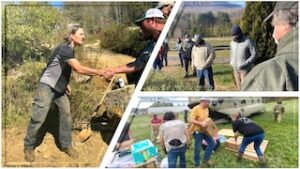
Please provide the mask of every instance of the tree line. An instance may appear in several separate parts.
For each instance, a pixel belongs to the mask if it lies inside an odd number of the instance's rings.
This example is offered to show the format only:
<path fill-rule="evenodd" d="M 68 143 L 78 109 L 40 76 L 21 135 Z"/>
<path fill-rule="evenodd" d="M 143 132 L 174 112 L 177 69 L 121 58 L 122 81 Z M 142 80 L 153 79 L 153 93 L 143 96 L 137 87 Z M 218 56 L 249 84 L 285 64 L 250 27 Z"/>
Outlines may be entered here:
<path fill-rule="evenodd" d="M 66 32 L 67 24 L 72 23 L 78 23 L 82 25 L 86 31 L 87 37 L 94 38 L 100 38 L 99 33 L 103 29 L 109 29 L 110 26 L 118 24 L 126 27 L 134 26 L 134 21 L 144 15 L 145 11 L 149 8 L 156 6 L 157 3 L 149 2 L 139 3 L 135 2 L 66 2 L 61 6 L 57 7 L 45 2 L 22 2 L 6 2 L 2 11 L 2 18 L 4 22 L 2 47 L 3 51 L 3 66 L 6 71 L 16 66 L 21 64 L 26 60 L 47 60 L 53 47 L 62 41 L 62 37 L 64 37 Z"/>
<path fill-rule="evenodd" d="M 190 35 L 199 34 L 205 37 L 216 37 L 231 36 L 231 29 L 234 24 L 239 24 L 241 27 L 245 35 L 250 37 L 256 44 L 257 49 L 259 57 L 255 63 L 257 64 L 269 59 L 275 56 L 276 50 L 276 45 L 272 37 L 273 29 L 271 22 L 271 18 L 267 23 L 263 23 L 264 18 L 270 14 L 273 10 L 275 6 L 276 2 L 246 2 L 246 5 L 242 15 L 241 19 L 236 21 L 232 21 L 228 13 L 224 12 L 212 13 L 214 12 L 209 12 L 197 14 L 178 14 L 177 17 L 178 18 L 170 32 L 170 37 L 176 38 L 176 33 L 181 33 L 181 35 L 189 34 Z M 223 45 L 229 45 L 228 43 Z"/>

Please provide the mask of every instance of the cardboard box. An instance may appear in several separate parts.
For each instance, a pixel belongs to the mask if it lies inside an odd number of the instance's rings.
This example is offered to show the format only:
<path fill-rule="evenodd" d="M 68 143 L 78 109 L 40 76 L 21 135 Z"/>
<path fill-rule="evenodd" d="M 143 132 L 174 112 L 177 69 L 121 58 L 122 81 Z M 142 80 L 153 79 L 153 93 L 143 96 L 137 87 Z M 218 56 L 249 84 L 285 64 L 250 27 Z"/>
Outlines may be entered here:
<path fill-rule="evenodd" d="M 155 157 L 152 158 L 148 160 L 142 164 L 134 166 L 134 168 L 157 168 L 156 161 Z"/>
<path fill-rule="evenodd" d="M 131 146 L 133 158 L 137 166 L 138 165 L 144 163 L 151 158 L 155 157 L 157 154 L 157 150 L 155 146 L 153 144 L 149 139 L 147 139 L 136 143 Z"/>
<path fill-rule="evenodd" d="M 237 142 L 235 142 L 234 137 L 227 139 L 225 143 L 225 149 L 235 152 L 239 152 L 238 151 L 243 139 L 243 137 L 239 137 L 237 138 Z M 254 148 L 254 143 L 250 143 L 246 148 L 244 153 L 243 158 L 255 161 L 259 161 L 258 157 Z M 265 153 L 268 144 L 268 140 L 263 140 L 263 141 L 260 147 L 263 153 Z"/>
<path fill-rule="evenodd" d="M 207 128 L 204 129 L 205 134 L 206 134 L 212 137 L 216 136 L 218 133 L 218 129 L 216 125 L 215 124 L 212 119 L 209 119 L 207 122 Z"/>
<path fill-rule="evenodd" d="M 232 129 L 223 129 L 219 130 L 218 134 L 221 135 L 228 136 L 229 137 L 233 137 L 234 135 L 234 133 Z"/>

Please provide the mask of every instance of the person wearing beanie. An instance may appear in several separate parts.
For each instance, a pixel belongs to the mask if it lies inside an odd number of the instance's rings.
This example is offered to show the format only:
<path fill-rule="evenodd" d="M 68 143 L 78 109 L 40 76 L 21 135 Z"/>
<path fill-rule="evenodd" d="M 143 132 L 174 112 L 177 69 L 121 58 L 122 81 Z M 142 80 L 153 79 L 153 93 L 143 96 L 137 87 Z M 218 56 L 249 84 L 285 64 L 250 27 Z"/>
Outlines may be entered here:
<path fill-rule="evenodd" d="M 213 78 L 213 74 L 212 65 L 215 58 L 216 57 L 214 48 L 212 46 L 205 42 L 205 41 L 200 35 L 195 38 L 195 44 L 193 48 L 192 49 L 192 69 L 196 69 L 196 73 L 198 78 L 199 78 L 199 86 L 201 91 L 205 90 L 205 82 L 203 78 L 207 80 L 207 85 L 208 83 L 207 89 L 210 91 L 214 90 L 215 87 Z"/>
<path fill-rule="evenodd" d="M 191 64 L 191 55 L 192 49 L 195 43 L 192 41 L 189 35 L 185 35 L 185 39 L 182 45 L 183 54 L 183 58 L 184 62 L 185 73 L 184 77 L 187 78 L 188 76 L 188 71 L 189 67 Z"/>
<path fill-rule="evenodd" d="M 256 60 L 258 56 L 256 50 L 255 43 L 243 34 L 242 30 L 241 30 L 240 26 L 236 25 L 235 24 L 232 28 L 231 32 L 233 37 L 233 39 L 230 44 L 230 64 L 232 67 L 236 85 L 239 91 L 241 87 L 241 84 L 249 71 L 250 71 L 252 67 L 252 63 Z"/>

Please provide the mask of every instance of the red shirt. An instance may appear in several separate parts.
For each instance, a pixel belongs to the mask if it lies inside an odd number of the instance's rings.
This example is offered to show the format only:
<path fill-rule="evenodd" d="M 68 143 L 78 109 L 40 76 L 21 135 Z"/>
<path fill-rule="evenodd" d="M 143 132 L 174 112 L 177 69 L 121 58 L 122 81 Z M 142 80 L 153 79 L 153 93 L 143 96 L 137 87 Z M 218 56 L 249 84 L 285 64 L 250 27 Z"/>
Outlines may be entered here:
<path fill-rule="evenodd" d="M 162 120 L 159 118 L 152 118 L 151 123 L 152 124 L 157 124 L 162 123 Z"/>

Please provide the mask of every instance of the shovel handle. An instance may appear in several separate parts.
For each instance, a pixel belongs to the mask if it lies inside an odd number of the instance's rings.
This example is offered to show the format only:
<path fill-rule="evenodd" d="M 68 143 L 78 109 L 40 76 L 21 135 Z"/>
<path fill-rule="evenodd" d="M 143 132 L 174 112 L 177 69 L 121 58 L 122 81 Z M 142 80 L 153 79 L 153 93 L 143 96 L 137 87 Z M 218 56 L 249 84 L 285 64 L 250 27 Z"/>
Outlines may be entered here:
<path fill-rule="evenodd" d="M 113 76 L 110 82 L 103 95 L 99 103 L 95 109 L 92 115 L 92 118 L 95 116 L 99 109 L 101 105 L 105 98 L 105 97 L 107 94 L 111 89 L 115 79 L 115 76 Z"/>

